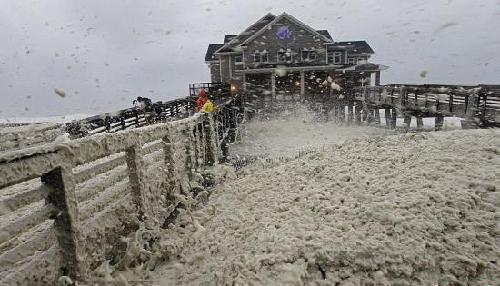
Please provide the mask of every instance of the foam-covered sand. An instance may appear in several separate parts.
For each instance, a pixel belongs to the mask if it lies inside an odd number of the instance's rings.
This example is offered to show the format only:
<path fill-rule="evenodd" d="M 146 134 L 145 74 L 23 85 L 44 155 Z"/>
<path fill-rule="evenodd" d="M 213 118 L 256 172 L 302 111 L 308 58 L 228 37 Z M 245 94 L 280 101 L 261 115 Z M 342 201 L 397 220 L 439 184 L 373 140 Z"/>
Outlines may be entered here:
<path fill-rule="evenodd" d="M 500 285 L 500 130 L 472 130 L 371 137 L 367 139 L 351 139 L 338 146 L 323 147 L 312 153 L 285 163 L 266 165 L 257 163 L 244 169 L 237 179 L 231 180 L 217 187 L 207 204 L 191 214 L 182 214 L 172 229 L 168 230 L 160 243 L 165 250 L 167 262 L 152 272 L 143 272 L 143 279 L 157 285 L 467 285 Z"/>
<path fill-rule="evenodd" d="M 241 133 L 241 139 L 238 143 L 231 146 L 230 154 L 241 156 L 274 156 L 290 154 L 301 150 L 324 145 L 329 145 L 342 142 L 349 138 L 355 137 L 360 138 L 368 138 L 374 135 L 393 134 L 394 132 L 387 129 L 368 127 L 370 126 L 357 126 L 339 125 L 332 121 L 319 120 L 313 116 L 306 110 L 299 109 L 295 111 L 298 116 L 293 116 L 287 115 L 280 117 L 270 119 L 252 120 L 244 124 Z"/>

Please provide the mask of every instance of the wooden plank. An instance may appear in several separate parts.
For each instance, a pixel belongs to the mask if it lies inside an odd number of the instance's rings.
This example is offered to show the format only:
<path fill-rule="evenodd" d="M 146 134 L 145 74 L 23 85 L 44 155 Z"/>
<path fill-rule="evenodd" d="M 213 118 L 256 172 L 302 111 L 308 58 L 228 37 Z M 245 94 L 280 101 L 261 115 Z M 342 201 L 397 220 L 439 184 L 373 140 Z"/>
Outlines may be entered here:
<path fill-rule="evenodd" d="M 23 215 L 19 217 L 14 220 L 6 220 L 5 218 L 0 226 L 0 232 L 2 235 L 0 238 L 0 244 L 1 244 L 7 241 L 37 225 L 42 223 L 48 219 L 56 213 L 56 209 L 53 205 L 47 204 L 42 207 L 29 211 Z"/>
<path fill-rule="evenodd" d="M 127 166 L 123 165 L 108 171 L 109 172 L 102 173 L 95 177 L 85 182 L 81 185 L 77 185 L 76 195 L 79 203 L 84 202 L 95 197 L 99 193 L 112 186 L 118 182 L 124 180 L 128 175 L 127 170 Z"/>
<path fill-rule="evenodd" d="M 31 255 L 35 252 L 45 251 L 55 244 L 55 233 L 51 220 L 46 223 L 40 226 L 45 227 L 32 232 L 29 237 L 25 240 L 19 240 L 18 243 L 11 248 L 3 251 L 0 255 L 0 273 L 13 268 L 18 262 Z"/>
<path fill-rule="evenodd" d="M 129 189 L 129 180 L 125 179 L 110 186 L 101 192 L 92 200 L 88 200 L 84 202 L 79 205 L 80 217 L 80 222 L 83 224 L 96 213 L 100 212 L 104 209 L 109 205 L 118 200 L 126 195 L 130 194 Z"/>
<path fill-rule="evenodd" d="M 163 148 L 163 144 L 161 140 L 161 139 L 151 142 L 145 143 L 143 147 L 142 146 L 142 151 L 143 155 L 144 155 L 155 152 L 162 149 Z"/>
<path fill-rule="evenodd" d="M 0 215 L 3 215 L 5 211 L 12 212 L 18 209 L 30 204 L 38 201 L 43 200 L 48 196 L 50 190 L 46 185 L 42 185 L 37 188 L 23 192 L 17 193 L 4 199 L 0 199 L 0 208 L 1 210 Z"/>
<path fill-rule="evenodd" d="M 50 150 L 45 150 L 41 149 L 39 152 L 48 152 L 39 154 L 36 147 L 33 152 L 36 152 L 33 154 L 29 153 L 23 154 L 23 152 L 14 153 L 14 155 L 10 158 L 6 157 L 6 161 L 2 162 L 0 160 L 0 189 L 22 182 L 39 177 L 44 174 L 57 167 L 65 160 L 65 156 L 59 152 Z"/>
<path fill-rule="evenodd" d="M 126 164 L 126 158 L 124 153 L 118 153 L 110 156 L 119 155 L 115 158 L 111 159 L 108 161 L 104 161 L 101 163 L 95 161 L 87 164 L 97 163 L 93 165 L 86 168 L 81 171 L 74 172 L 74 176 L 75 184 L 79 184 L 92 178 L 100 174 L 105 173 L 121 165 Z M 106 159 L 105 157 L 100 159 Z M 75 169 L 72 171 L 75 171 L 76 167 Z"/>
<path fill-rule="evenodd" d="M 0 285 L 35 285 L 32 279 L 36 279 L 42 285 L 56 285 L 58 277 L 62 275 L 59 268 L 65 266 L 61 260 L 60 253 L 60 248 L 56 245 L 54 245 L 46 251 L 42 252 L 35 256 L 26 257 L 23 261 L 19 262 L 19 267 L 12 268 L 12 270 L 5 273 L 0 279 Z M 43 272 L 39 275 L 41 266 L 49 272 Z M 47 265 L 51 265 L 55 269 L 46 269 Z M 47 277 L 47 275 L 52 275 L 52 277 Z M 42 277 L 38 276 L 42 275 Z"/>

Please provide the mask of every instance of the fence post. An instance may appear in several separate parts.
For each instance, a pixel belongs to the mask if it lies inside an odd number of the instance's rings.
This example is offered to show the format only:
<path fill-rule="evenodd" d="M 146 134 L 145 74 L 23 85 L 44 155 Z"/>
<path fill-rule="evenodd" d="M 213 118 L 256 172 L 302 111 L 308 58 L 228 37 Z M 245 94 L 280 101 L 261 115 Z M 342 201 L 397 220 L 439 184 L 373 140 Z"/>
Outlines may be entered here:
<path fill-rule="evenodd" d="M 391 112 L 390 108 L 386 106 L 384 110 L 385 124 L 386 128 L 392 128 L 391 119 Z"/>
<path fill-rule="evenodd" d="M 374 118 L 375 124 L 380 125 L 381 120 L 380 117 L 380 111 L 377 105 L 373 110 L 374 112 Z"/>
<path fill-rule="evenodd" d="M 444 116 L 441 114 L 436 114 L 435 121 L 435 131 L 439 131 L 442 130 L 444 123 Z"/>
<path fill-rule="evenodd" d="M 391 115 L 392 115 L 391 126 L 392 129 L 395 129 L 397 124 L 397 110 L 396 108 L 392 108 Z"/>
<path fill-rule="evenodd" d="M 140 220 L 143 221 L 147 215 L 144 205 L 145 204 L 144 197 L 144 179 L 143 168 L 144 164 L 142 154 L 142 147 L 138 145 L 134 145 L 126 149 L 126 159 L 128 170 L 129 182 L 131 186 L 131 191 L 133 202 L 135 205 Z"/>
<path fill-rule="evenodd" d="M 55 169 L 48 173 L 44 174 L 41 178 L 42 182 L 49 187 L 50 192 L 45 202 L 54 205 L 59 212 L 56 217 L 54 224 L 56 232 L 56 236 L 62 253 L 63 261 L 67 271 L 67 275 L 79 281 L 86 281 L 88 268 L 84 254 L 83 238 L 79 227 L 78 209 L 77 200 L 75 192 L 75 185 L 72 175 L 72 171 L 70 165 L 66 164 Z"/>
<path fill-rule="evenodd" d="M 410 112 L 406 111 L 402 113 L 404 114 L 404 121 L 405 129 L 407 132 L 410 128 L 411 122 L 412 117 Z"/>
<path fill-rule="evenodd" d="M 417 128 L 419 130 L 423 130 L 424 125 L 423 124 L 423 118 L 421 114 L 417 114 L 416 116 Z"/>
<path fill-rule="evenodd" d="M 205 142 L 206 146 L 205 148 L 206 152 L 206 164 L 212 166 L 217 163 L 217 135 L 216 131 L 214 118 L 212 113 L 207 113 L 204 122 L 205 134 L 206 134 L 205 138 L 206 138 Z"/>

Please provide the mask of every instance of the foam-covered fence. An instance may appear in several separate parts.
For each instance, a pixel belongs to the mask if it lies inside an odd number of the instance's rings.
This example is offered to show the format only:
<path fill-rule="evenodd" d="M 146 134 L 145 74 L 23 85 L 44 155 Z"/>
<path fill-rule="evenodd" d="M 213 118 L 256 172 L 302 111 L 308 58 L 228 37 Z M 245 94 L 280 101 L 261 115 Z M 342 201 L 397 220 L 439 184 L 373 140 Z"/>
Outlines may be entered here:
<path fill-rule="evenodd" d="M 198 168 L 214 164 L 218 157 L 216 124 L 213 115 L 202 113 L 182 120 L 154 125 L 110 134 L 98 134 L 62 144 L 54 144 L 2 154 L 0 158 L 0 285 L 52 285 L 59 276 L 66 275 L 81 281 L 87 280 L 90 271 L 106 260 L 116 263 L 124 253 L 126 245 L 120 238 L 136 231 L 141 220 L 147 225 L 167 225 L 168 219 L 178 206 L 176 194 L 190 192 L 190 183 Z"/>
<path fill-rule="evenodd" d="M 46 124 L 32 124 L 16 126 L 12 126 L 0 127 L 0 152 L 4 152 L 12 150 L 20 149 L 42 144 L 53 142 L 57 137 L 63 134 L 60 124 L 49 123 L 51 124 L 44 123 Z"/>

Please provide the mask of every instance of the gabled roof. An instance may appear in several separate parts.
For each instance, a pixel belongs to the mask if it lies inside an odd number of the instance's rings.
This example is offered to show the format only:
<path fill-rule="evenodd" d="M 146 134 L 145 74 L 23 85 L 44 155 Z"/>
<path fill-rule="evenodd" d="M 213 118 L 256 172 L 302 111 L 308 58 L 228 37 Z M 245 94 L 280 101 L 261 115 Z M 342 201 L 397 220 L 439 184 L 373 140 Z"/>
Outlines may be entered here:
<path fill-rule="evenodd" d="M 292 22 L 293 22 L 299 26 L 303 27 L 305 30 L 321 38 L 326 42 L 333 42 L 333 40 L 320 33 L 304 23 L 298 20 L 294 17 L 286 13 L 282 13 L 281 15 L 277 17 L 259 30 L 255 32 L 242 43 L 246 44 L 254 39 L 259 35 L 263 33 L 269 28 L 273 25 L 281 20 L 281 19 L 286 18 Z"/>
<path fill-rule="evenodd" d="M 231 39 L 228 43 L 226 43 L 218 50 L 215 52 L 231 52 L 233 47 L 234 49 L 237 45 L 238 46 L 255 33 L 262 29 L 264 27 L 270 22 L 274 20 L 276 16 L 270 13 L 267 14 L 252 25 L 246 29 L 241 33 L 235 37 Z"/>
<path fill-rule="evenodd" d="M 342 42 L 336 42 L 333 44 L 328 46 L 327 48 L 329 51 L 332 50 L 346 50 L 348 53 L 353 54 L 360 54 L 364 53 L 369 54 L 374 54 L 373 50 L 366 41 L 346 41 Z"/>
<path fill-rule="evenodd" d="M 333 41 L 333 39 L 329 33 L 328 30 L 318 30 L 315 32 L 317 32 L 322 35 Z"/>
<path fill-rule="evenodd" d="M 238 35 L 225 35 L 224 40 L 224 44 L 225 44 L 227 43 L 235 37 Z"/>
<path fill-rule="evenodd" d="M 222 44 L 209 44 L 205 57 L 205 62 L 212 61 L 210 60 L 215 60 L 214 55 L 215 51 L 222 47 L 224 45 Z"/>

